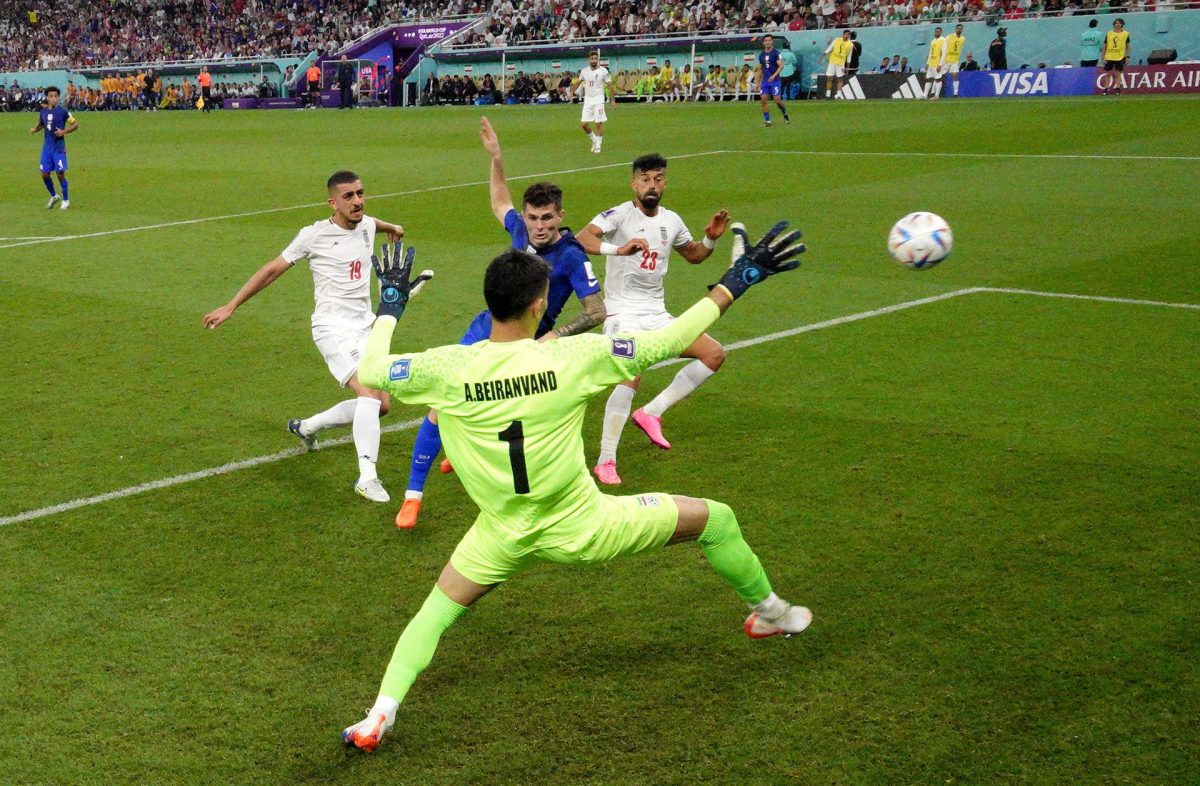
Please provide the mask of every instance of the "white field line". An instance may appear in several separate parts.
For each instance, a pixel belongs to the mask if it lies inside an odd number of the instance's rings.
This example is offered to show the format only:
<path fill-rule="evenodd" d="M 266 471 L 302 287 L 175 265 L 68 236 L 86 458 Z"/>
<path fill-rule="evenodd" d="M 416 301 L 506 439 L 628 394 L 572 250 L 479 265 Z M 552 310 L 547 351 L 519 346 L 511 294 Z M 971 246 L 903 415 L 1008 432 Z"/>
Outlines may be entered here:
<path fill-rule="evenodd" d="M 981 287 L 971 287 L 843 316 L 736 342 L 724 347 L 728 351 L 748 347 L 800 334 L 893 313 L 918 306 L 971 294 L 985 293 L 1010 294 L 1124 304 L 1200 310 L 1200 304 L 1193 304 L 1017 289 Z M 0 518 L 0 526 L 37 519 L 76 509 L 276 462 L 302 454 L 303 448 L 295 447 L 275 453 L 229 463 L 215 467 L 175 476 Z M 424 420 L 420 418 L 393 424 L 382 429 L 383 434 L 416 428 Z M 352 443 L 352 434 L 321 442 L 321 449 Z M 682 362 L 678 359 L 658 364 L 653 369 Z"/>
<path fill-rule="evenodd" d="M 0 241 L 25 240 L 46 240 L 51 239 L 55 236 L 14 236 L 12 237 L 0 237 Z"/>
<path fill-rule="evenodd" d="M 1118 154 L 1053 154 L 1017 153 L 945 152 L 895 151 L 825 151 L 803 150 L 742 150 L 737 153 L 815 156 L 877 157 L 955 158 L 1065 160 L 1123 160 L 1146 161 L 1200 161 L 1200 156 L 1169 156 Z"/>
<path fill-rule="evenodd" d="M 116 229 L 73 235 L 68 235 L 45 238 L 36 238 L 0 245 L 0 249 L 5 249 L 40 244 L 101 237 L 173 227 L 182 226 L 312 208 L 326 205 L 325 201 L 281 207 L 261 209 L 252 211 Z M 369 195 L 369 199 L 373 200 L 430 193 L 441 191 L 487 185 L 489 180 L 475 181 L 435 186 L 412 190 Z M 508 181 L 525 180 L 600 170 L 617 167 L 628 168 L 629 162 L 622 162 L 507 177 Z M 726 150 L 713 150 L 704 152 L 675 155 L 672 159 L 682 159 L 715 155 L 731 152 Z M 4 240 L 18 238 L 0 238 Z"/>

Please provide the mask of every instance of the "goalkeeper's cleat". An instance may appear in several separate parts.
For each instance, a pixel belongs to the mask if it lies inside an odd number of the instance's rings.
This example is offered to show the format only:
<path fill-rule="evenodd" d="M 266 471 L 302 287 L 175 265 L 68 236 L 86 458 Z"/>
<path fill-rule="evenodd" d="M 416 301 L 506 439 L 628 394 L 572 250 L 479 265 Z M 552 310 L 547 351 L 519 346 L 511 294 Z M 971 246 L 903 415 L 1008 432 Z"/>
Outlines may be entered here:
<path fill-rule="evenodd" d="M 369 714 L 363 721 L 345 729 L 342 733 L 343 742 L 349 746 L 353 746 L 369 753 L 375 750 L 385 733 L 391 729 L 392 724 L 387 722 L 386 717 L 381 711 L 373 714 Z"/>
<path fill-rule="evenodd" d="M 605 485 L 620 485 L 622 481 L 618 474 L 615 461 L 607 461 L 599 464 L 594 467 L 593 471 L 598 480 Z"/>
<path fill-rule="evenodd" d="M 411 530 L 416 526 L 419 515 L 422 500 L 413 498 L 406 498 L 396 516 L 395 521 L 395 525 L 397 529 Z"/>
<path fill-rule="evenodd" d="M 302 419 L 290 419 L 288 423 L 288 430 L 300 439 L 306 451 L 311 451 L 317 449 L 317 442 L 315 434 L 303 434 L 301 427 Z"/>
<path fill-rule="evenodd" d="M 454 470 L 453 466 L 448 458 L 442 460 L 439 467 L 441 474 L 451 474 Z"/>
<path fill-rule="evenodd" d="M 374 502 L 384 503 L 390 501 L 390 496 L 383 486 L 381 481 L 377 477 L 365 481 L 360 478 L 354 488 L 355 492 L 367 499 Z"/>
<path fill-rule="evenodd" d="M 70 204 L 69 200 L 64 199 L 61 203 L 60 208 L 60 210 L 66 210 L 68 209 Z"/>
<path fill-rule="evenodd" d="M 631 418 L 636 426 L 644 432 L 655 446 L 668 451 L 672 446 L 665 438 L 662 432 L 662 418 L 645 413 L 644 409 L 639 409 L 632 413 Z"/>
<path fill-rule="evenodd" d="M 807 608 L 802 606 L 788 605 L 783 613 L 772 619 L 768 619 L 756 611 L 748 616 L 744 624 L 744 631 L 750 638 L 759 639 L 781 634 L 788 637 L 802 632 L 810 625 L 813 617 L 812 612 Z"/>
<path fill-rule="evenodd" d="M 61 200 L 62 202 L 62 197 L 56 194 L 50 197 L 46 205 L 46 209 L 51 209 L 55 207 Z"/>

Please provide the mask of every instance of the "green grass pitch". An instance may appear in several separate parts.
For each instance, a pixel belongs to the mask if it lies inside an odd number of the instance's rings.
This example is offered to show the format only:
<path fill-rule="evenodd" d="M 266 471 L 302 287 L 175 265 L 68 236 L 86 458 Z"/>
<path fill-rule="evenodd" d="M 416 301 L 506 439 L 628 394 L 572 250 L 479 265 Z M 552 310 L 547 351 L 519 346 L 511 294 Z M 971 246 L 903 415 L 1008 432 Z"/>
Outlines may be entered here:
<path fill-rule="evenodd" d="M 815 624 L 800 637 L 752 642 L 739 632 L 744 610 L 692 546 L 590 570 L 540 566 L 488 597 L 451 629 L 376 756 L 344 751 L 338 733 L 371 703 L 394 642 L 475 513 L 455 477 L 433 476 L 419 529 L 396 533 L 393 509 L 354 496 L 354 455 L 347 445 L 0 526 L 0 784 L 603 784 L 1194 783 L 1200 768 L 1200 353 L 1200 310 L 1133 303 L 977 291 L 734 350 L 721 373 L 667 415 L 672 452 L 656 452 L 631 425 L 622 443 L 623 492 L 664 490 L 730 502 L 780 593 L 814 609 Z M 405 225 L 421 266 L 439 274 L 401 323 L 395 347 L 418 349 L 456 340 L 481 305 L 482 267 L 507 241 L 489 210 L 477 109 L 84 115 L 69 144 L 72 209 L 46 211 L 31 116 L 0 116 L 0 379 L 0 518 L 289 449 L 286 418 L 312 414 L 341 398 L 310 340 L 311 279 L 300 266 L 210 333 L 200 320 L 325 210 L 323 181 L 336 168 L 354 168 L 366 181 L 369 213 Z M 977 286 L 1200 304 L 1200 152 L 1195 98 L 1084 100 L 795 103 L 791 125 L 763 129 L 756 105 L 618 106 L 611 114 L 603 155 L 591 156 L 574 108 L 490 107 L 516 194 L 539 173 L 557 173 L 572 228 L 629 196 L 628 161 L 651 150 L 673 158 L 665 201 L 697 232 L 723 206 L 757 233 L 781 217 L 803 226 L 809 246 L 802 269 L 752 291 L 713 330 L 726 344 Z M 918 208 L 945 216 L 957 240 L 949 261 L 914 274 L 888 261 L 883 240 L 895 219 Z M 727 262 L 728 238 L 700 269 L 674 258 L 666 289 L 673 310 L 695 301 Z M 403 491 L 413 430 L 385 433 L 379 470 L 394 497 Z M 585 436 L 594 459 L 603 402 L 593 401 Z M 668 382 L 674 368 L 649 373 L 640 403 Z M 385 426 L 423 414 L 398 406 Z"/>

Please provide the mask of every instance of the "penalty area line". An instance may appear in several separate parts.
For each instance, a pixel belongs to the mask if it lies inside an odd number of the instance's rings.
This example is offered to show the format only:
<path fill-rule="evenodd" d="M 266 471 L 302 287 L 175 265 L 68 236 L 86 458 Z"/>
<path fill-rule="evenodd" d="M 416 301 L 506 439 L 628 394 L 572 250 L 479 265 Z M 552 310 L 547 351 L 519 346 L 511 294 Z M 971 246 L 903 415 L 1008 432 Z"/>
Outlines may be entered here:
<path fill-rule="evenodd" d="M 1183 303 L 1116 297 L 1051 292 L 1013 288 L 970 287 L 829 319 L 731 343 L 725 347 L 727 352 L 793 336 L 885 315 L 920 306 L 973 294 L 988 293 L 1039 297 L 1193 310 L 1200 310 L 1200 304 Z M 278 452 L 233 462 L 207 469 L 191 472 L 0 518 L 0 526 L 38 519 L 77 509 L 273 463 L 300 455 L 306 451 L 300 446 Z M 425 418 L 417 418 L 389 425 L 381 429 L 382 434 L 415 429 Z M 319 443 L 321 450 L 351 443 L 354 439 L 350 434 Z M 688 361 L 682 358 L 662 362 L 650 368 L 655 369 Z"/>

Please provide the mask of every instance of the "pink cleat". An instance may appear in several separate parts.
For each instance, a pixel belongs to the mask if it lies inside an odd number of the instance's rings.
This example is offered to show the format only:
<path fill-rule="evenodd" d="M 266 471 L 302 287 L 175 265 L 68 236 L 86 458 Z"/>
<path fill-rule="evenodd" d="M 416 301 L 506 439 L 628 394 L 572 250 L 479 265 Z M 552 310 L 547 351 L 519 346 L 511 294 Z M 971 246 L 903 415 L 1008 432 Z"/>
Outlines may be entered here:
<path fill-rule="evenodd" d="M 672 446 L 664 437 L 662 431 L 662 418 L 645 413 L 644 409 L 639 408 L 631 416 L 634 424 L 644 432 L 655 446 L 668 451 Z"/>
<path fill-rule="evenodd" d="M 607 461 L 599 464 L 594 467 L 593 471 L 598 480 L 603 484 L 608 485 L 621 485 L 621 480 L 617 473 L 615 461 Z"/>
<path fill-rule="evenodd" d="M 750 638 L 757 639 L 782 634 L 789 637 L 802 632 L 811 624 L 813 617 L 812 613 L 808 608 L 801 606 L 788 606 L 786 611 L 779 617 L 769 620 L 756 612 L 751 614 L 744 623 L 744 631 Z"/>

